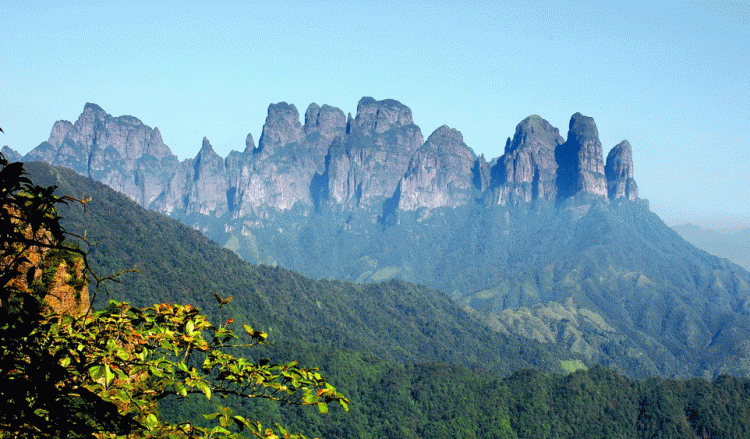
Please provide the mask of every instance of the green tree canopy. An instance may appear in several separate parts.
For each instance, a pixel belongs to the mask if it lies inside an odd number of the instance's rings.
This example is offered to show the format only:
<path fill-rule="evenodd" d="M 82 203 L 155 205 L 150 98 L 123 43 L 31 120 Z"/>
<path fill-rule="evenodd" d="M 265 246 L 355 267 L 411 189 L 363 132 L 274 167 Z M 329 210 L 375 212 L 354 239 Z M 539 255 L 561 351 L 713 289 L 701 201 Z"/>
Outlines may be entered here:
<path fill-rule="evenodd" d="M 168 421 L 160 417 L 157 403 L 165 398 L 212 398 L 231 395 L 250 398 L 262 398 L 298 405 L 314 405 L 323 413 L 327 412 L 329 403 L 336 403 L 348 411 L 348 400 L 323 378 L 317 370 L 298 366 L 295 362 L 277 365 L 268 360 L 252 361 L 237 355 L 258 344 L 267 343 L 267 334 L 244 324 L 239 334 L 233 330 L 232 318 L 215 326 L 193 306 L 162 304 L 140 309 L 121 302 L 112 302 L 105 310 L 93 311 L 84 306 L 57 310 L 51 303 L 62 303 L 71 290 L 57 288 L 61 283 L 75 288 L 74 299 L 80 302 L 89 296 L 82 294 L 88 283 L 86 253 L 66 243 L 56 206 L 73 200 L 54 196 L 55 187 L 37 187 L 26 177 L 21 163 L 10 163 L 0 154 L 0 352 L 0 438 L 61 437 L 166 437 L 173 438 L 304 437 L 290 434 L 280 426 L 274 431 L 225 407 L 204 416 L 213 424 L 199 426 L 192 420 Z M 230 302 L 216 295 L 219 307 Z M 70 267 L 77 262 L 83 265 L 83 270 Z"/>

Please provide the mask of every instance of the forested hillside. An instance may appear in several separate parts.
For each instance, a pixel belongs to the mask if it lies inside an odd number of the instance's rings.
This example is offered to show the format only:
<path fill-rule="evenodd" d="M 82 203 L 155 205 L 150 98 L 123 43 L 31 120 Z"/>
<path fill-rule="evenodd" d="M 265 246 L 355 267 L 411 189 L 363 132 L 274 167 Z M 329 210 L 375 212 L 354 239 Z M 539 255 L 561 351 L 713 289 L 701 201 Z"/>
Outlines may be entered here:
<path fill-rule="evenodd" d="M 474 310 L 493 331 L 546 345 L 548 350 L 563 349 L 591 364 L 599 363 L 632 377 L 714 377 L 724 373 L 750 377 L 750 272 L 696 248 L 670 229 L 649 208 L 648 201 L 638 198 L 633 149 L 627 140 L 615 145 L 605 157 L 594 119 L 576 112 L 570 119 L 566 139 L 557 128 L 536 114 L 521 120 L 498 158 L 477 157 L 458 131 L 443 125 L 425 140 L 408 107 L 393 99 L 380 100 L 364 97 L 351 118 L 333 106 L 311 104 L 304 115 L 304 126 L 294 104 L 271 104 L 257 147 L 249 135 L 243 150 L 221 157 L 206 138 L 195 158 L 180 161 L 165 144 L 159 132 L 131 116 L 114 117 L 95 104 L 87 104 L 76 122 L 57 121 L 48 139 L 22 158 L 62 165 L 111 186 L 144 206 L 180 220 L 252 263 L 279 266 L 310 277 L 354 282 L 409 281 L 441 291 L 463 308 Z M 329 304 L 316 296 L 323 309 L 294 304 L 308 315 L 330 314 L 345 302 L 343 292 Z M 171 268 L 163 264 L 150 276 L 167 274 Z M 185 294 L 184 287 L 169 294 Z"/>
<path fill-rule="evenodd" d="M 506 373 L 522 367 L 535 367 L 551 372 L 563 370 L 561 361 L 575 358 L 562 349 L 498 333 L 459 307 L 443 294 L 425 287 L 396 280 L 377 284 L 360 284 L 323 280 L 315 281 L 285 269 L 247 264 L 231 252 L 221 248 L 198 232 L 160 214 L 142 209 L 122 194 L 64 168 L 56 168 L 40 162 L 27 163 L 28 172 L 38 184 L 59 186 L 58 193 L 92 199 L 84 209 L 76 204 L 62 210 L 63 222 L 70 232 L 85 236 L 92 245 L 87 248 L 93 268 L 104 275 L 134 268 L 139 272 L 123 274 L 115 284 L 111 283 L 97 293 L 95 302 L 102 306 L 108 299 L 127 300 L 142 307 L 160 302 L 192 303 L 212 317 L 216 311 L 214 295 L 234 298 L 222 317 L 248 322 L 267 331 L 279 342 L 293 340 L 355 350 L 391 361 L 406 362 L 442 361 Z"/>
<path fill-rule="evenodd" d="M 349 414 L 334 409 L 327 416 L 248 400 L 231 401 L 236 409 L 255 412 L 268 424 L 282 420 L 288 427 L 323 437 L 456 437 L 559 438 L 746 437 L 750 429 L 750 380 L 723 376 L 712 382 L 696 379 L 681 381 L 658 379 L 636 381 L 597 366 L 570 374 L 548 374 L 526 367 L 533 366 L 551 372 L 580 363 L 563 353 L 546 350 L 545 346 L 512 337 L 501 337 L 433 290 L 401 282 L 360 285 L 329 281 L 314 281 L 283 269 L 247 265 L 230 252 L 219 248 L 199 233 L 139 207 L 104 186 L 78 176 L 68 170 L 32 162 L 27 167 L 36 183 L 59 185 L 59 193 L 92 198 L 85 210 L 74 205 L 62 212 L 68 231 L 84 234 L 92 244 L 87 250 L 98 271 L 113 272 L 136 266 L 141 272 L 121 275 L 122 282 L 98 291 L 98 304 L 108 298 L 127 299 L 140 304 L 168 301 L 196 303 L 215 318 L 248 320 L 256 326 L 267 328 L 276 344 L 261 354 L 280 359 L 293 358 L 320 366 L 352 402 Z M 173 400 L 162 403 L 162 415 L 168 418 L 197 412 L 198 407 Z M 235 297 L 231 305 L 218 312 L 213 294 Z"/>

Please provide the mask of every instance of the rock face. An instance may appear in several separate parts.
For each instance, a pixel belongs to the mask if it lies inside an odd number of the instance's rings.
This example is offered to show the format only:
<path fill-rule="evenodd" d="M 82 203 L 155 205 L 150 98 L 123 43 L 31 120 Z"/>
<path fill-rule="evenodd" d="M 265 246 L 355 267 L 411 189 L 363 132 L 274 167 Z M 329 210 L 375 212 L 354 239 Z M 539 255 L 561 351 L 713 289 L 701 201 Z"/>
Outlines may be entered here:
<path fill-rule="evenodd" d="M 518 124 L 513 139 L 506 142 L 505 153 L 494 167 L 492 172 L 495 177 L 495 201 L 499 204 L 509 204 L 527 203 L 535 199 L 555 200 L 557 193 L 557 173 L 558 165 L 555 159 L 555 149 L 565 141 L 559 134 L 559 130 L 537 115 L 531 115 Z"/>
<path fill-rule="evenodd" d="M 608 195 L 610 199 L 622 198 L 623 197 L 629 200 L 635 200 L 638 196 L 638 188 L 634 178 L 632 151 L 631 146 L 627 140 L 624 140 L 609 151 L 607 158 L 605 169 L 605 174 L 607 181 Z"/>
<path fill-rule="evenodd" d="M 363 97 L 359 102 L 357 108 L 357 114 L 351 130 L 358 131 L 370 136 L 376 133 L 381 134 L 395 127 L 413 125 L 412 114 L 410 109 L 396 100 L 388 99 L 381 101 L 377 101 L 370 97 Z"/>
<path fill-rule="evenodd" d="M 297 203 L 310 207 L 312 203 L 310 185 L 314 175 L 323 172 L 325 165 L 325 158 L 331 138 L 342 133 L 345 128 L 342 110 L 325 105 L 321 108 L 312 103 L 306 113 L 306 125 L 302 126 L 295 106 L 283 102 L 270 105 L 258 147 L 252 148 L 252 136 L 248 135 L 244 153 L 231 153 L 227 160 L 227 170 L 229 185 L 227 192 L 228 205 L 233 206 L 230 213 L 233 218 L 252 216 L 265 217 L 270 210 L 289 210 Z"/>
<path fill-rule="evenodd" d="M 432 208 L 447 206 L 454 207 L 469 203 L 473 184 L 473 166 L 477 159 L 472 150 L 463 142 L 463 138 L 460 132 L 443 125 L 430 135 L 426 142 L 413 154 L 406 173 L 399 184 L 400 194 L 398 207 L 403 210 L 414 210 L 421 207 Z"/>
<path fill-rule="evenodd" d="M 259 142 L 257 153 L 263 153 L 267 155 L 272 154 L 276 148 L 290 144 L 299 142 L 303 136 L 303 131 L 300 123 L 298 111 L 294 105 L 290 105 L 285 102 L 275 104 L 271 104 L 268 109 L 268 113 Z"/>
<path fill-rule="evenodd" d="M 10 163 L 19 161 L 23 158 L 22 157 L 19 153 L 6 145 L 1 148 L 0 152 Z"/>
<path fill-rule="evenodd" d="M 632 149 L 625 141 L 610 151 L 605 169 L 597 129 L 593 119 L 577 113 L 571 117 L 567 141 L 560 136 L 559 130 L 535 114 L 520 121 L 512 139 L 507 140 L 503 155 L 488 162 L 483 156 L 477 158 L 457 130 L 442 125 L 424 142 L 420 128 L 414 124 L 411 110 L 398 101 L 361 98 L 354 117 L 333 106 L 310 104 L 304 114 L 304 125 L 295 106 L 284 102 L 270 105 L 257 148 L 252 135 L 248 134 L 243 152 L 233 151 L 225 159 L 217 155 L 206 138 L 196 157 L 180 163 L 163 142 L 160 133 L 131 116 L 112 117 L 95 104 L 87 104 L 77 122 L 59 121 L 54 124 L 49 139 L 30 152 L 23 160 L 42 160 L 57 165 L 63 165 L 121 191 L 144 206 L 182 218 L 194 215 L 225 218 L 226 223 L 240 221 L 243 228 L 263 227 L 263 222 L 277 213 L 296 208 L 307 215 L 323 209 L 366 212 L 375 220 L 394 210 L 408 211 L 460 206 L 475 203 L 517 205 L 540 200 L 554 204 L 582 191 L 607 198 L 637 199 L 637 186 L 633 178 Z"/>
<path fill-rule="evenodd" d="M 224 160 L 213 149 L 208 139 L 204 137 L 202 147 L 193 163 L 193 177 L 189 184 L 187 210 L 205 215 L 213 214 L 219 216 L 225 213 L 228 209 L 227 193 L 229 186 Z"/>
<path fill-rule="evenodd" d="M 411 110 L 396 100 L 375 101 L 371 98 L 362 98 L 358 104 L 356 118 L 348 123 L 347 136 L 334 141 L 331 145 L 327 159 L 327 167 L 328 197 L 331 203 L 349 208 L 364 207 L 371 207 L 392 196 L 399 182 L 407 170 L 412 154 L 424 143 L 420 128 L 413 124 Z"/>
<path fill-rule="evenodd" d="M 59 121 L 54 125 L 49 139 L 25 156 L 24 160 L 40 160 L 55 164 L 69 167 L 81 174 L 102 182 L 128 195 L 144 206 L 150 205 L 162 191 L 162 184 L 179 166 L 179 162 L 162 140 L 159 130 L 143 125 L 140 120 L 130 116 L 122 116 L 115 118 L 106 113 L 97 104 L 85 104 L 83 112 L 74 125 L 66 121 Z"/>
<path fill-rule="evenodd" d="M 567 198 L 579 192 L 586 192 L 606 196 L 607 189 L 602 152 L 602 146 L 598 137 L 598 131 L 593 119 L 576 112 L 570 120 L 567 140 L 557 151 L 557 161 L 559 166 L 558 181 L 558 198 Z"/>
<path fill-rule="evenodd" d="M 305 114 L 305 118 L 304 131 L 306 135 L 318 132 L 323 137 L 330 138 L 337 134 L 343 134 L 346 130 L 347 120 L 345 115 L 340 109 L 326 105 L 320 107 L 313 102 L 308 108 Z"/>

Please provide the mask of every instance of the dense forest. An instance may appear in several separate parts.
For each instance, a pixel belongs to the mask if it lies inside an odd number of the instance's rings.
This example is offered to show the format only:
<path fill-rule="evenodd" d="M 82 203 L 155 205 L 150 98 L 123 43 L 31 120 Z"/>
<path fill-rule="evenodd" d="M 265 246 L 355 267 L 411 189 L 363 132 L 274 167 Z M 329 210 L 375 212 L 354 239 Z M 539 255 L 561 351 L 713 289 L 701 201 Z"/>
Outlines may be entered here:
<path fill-rule="evenodd" d="M 232 404 L 236 413 L 247 413 L 269 425 L 281 423 L 291 430 L 321 437 L 382 438 L 419 437 L 492 438 L 738 438 L 750 435 L 750 380 L 723 375 L 712 381 L 653 378 L 637 380 L 593 364 L 548 345 L 499 334 L 434 290 L 403 282 L 357 285 L 341 282 L 309 279 L 287 270 L 246 264 L 232 253 L 218 247 L 196 231 L 138 207 L 120 194 L 64 169 L 33 162 L 27 166 L 34 183 L 59 186 L 58 193 L 92 200 L 84 207 L 75 203 L 60 210 L 65 228 L 88 239 L 80 244 L 97 273 L 111 273 L 135 268 L 137 272 L 123 274 L 116 283 L 91 291 L 96 308 L 104 308 L 109 299 L 124 300 L 143 307 L 162 302 L 193 303 L 215 321 L 236 320 L 267 331 L 272 343 L 251 352 L 256 361 L 268 357 L 281 362 L 298 360 L 303 364 L 317 366 L 350 401 L 349 412 L 334 406 L 328 413 L 248 398 L 185 399 L 175 396 L 159 401 L 159 416 L 164 419 L 191 419 L 202 422 L 200 415 L 218 404 Z M 218 307 L 214 296 L 234 298 L 225 307 Z"/>
<path fill-rule="evenodd" d="M 750 432 L 750 379 L 722 376 L 711 382 L 700 379 L 682 380 L 660 379 L 634 380 L 598 366 L 568 374 L 546 374 L 534 369 L 522 369 L 508 376 L 443 363 L 395 364 L 356 353 L 290 343 L 285 349 L 274 351 L 276 355 L 294 355 L 304 363 L 320 365 L 327 375 L 352 401 L 351 411 L 333 410 L 325 416 L 300 408 L 274 405 L 269 403 L 253 404 L 246 400 L 234 402 L 254 413 L 262 412 L 264 423 L 283 422 L 291 428 L 323 438 L 699 438 L 746 438 Z M 189 417 L 196 409 L 174 400 L 164 404 L 165 416 Z"/>

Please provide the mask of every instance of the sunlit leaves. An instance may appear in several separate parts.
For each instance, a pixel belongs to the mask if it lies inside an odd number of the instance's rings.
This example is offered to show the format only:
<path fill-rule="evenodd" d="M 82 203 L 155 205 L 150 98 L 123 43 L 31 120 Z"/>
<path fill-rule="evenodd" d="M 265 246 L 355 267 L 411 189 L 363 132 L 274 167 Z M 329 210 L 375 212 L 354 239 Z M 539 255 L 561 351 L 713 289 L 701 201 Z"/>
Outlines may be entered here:
<path fill-rule="evenodd" d="M 112 302 L 106 310 L 75 319 L 68 316 L 50 316 L 44 332 L 54 337 L 52 345 L 58 354 L 60 366 L 68 368 L 71 376 L 77 376 L 77 382 L 106 400 L 116 404 L 123 414 L 130 414 L 150 432 L 176 431 L 177 426 L 164 424 L 153 416 L 159 399 L 171 395 L 184 398 L 199 394 L 210 400 L 214 394 L 269 399 L 298 405 L 314 405 L 322 413 L 328 413 L 328 403 L 335 402 L 348 411 L 348 400 L 323 378 L 317 370 L 300 367 L 296 362 L 277 364 L 267 360 L 253 362 L 228 352 L 227 348 L 247 348 L 266 341 L 266 334 L 243 324 L 244 337 L 240 337 L 226 325 L 214 327 L 193 306 L 160 304 L 141 310 L 135 309 L 126 303 Z M 204 432 L 212 437 L 234 437 L 236 429 L 261 437 L 267 437 L 267 431 L 240 416 L 230 415 L 225 411 L 214 417 L 221 425 Z M 86 374 L 75 374 L 81 364 L 85 366 Z M 192 434 L 202 430 L 191 425 Z M 201 364 L 198 369 L 191 364 Z"/>
<path fill-rule="evenodd" d="M 165 397 L 187 398 L 194 396 L 211 399 L 214 395 L 269 399 L 293 404 L 314 405 L 324 412 L 330 402 L 338 402 L 346 409 L 347 400 L 314 370 L 302 368 L 293 363 L 278 365 L 266 360 L 255 363 L 234 354 L 267 341 L 267 334 L 245 324 L 239 335 L 230 328 L 234 321 L 230 318 L 221 326 L 214 326 L 194 306 L 162 303 L 141 310 L 122 302 L 112 302 L 105 310 L 72 314 L 48 314 L 43 300 L 49 293 L 49 281 L 32 262 L 27 250 L 32 247 L 76 254 L 85 262 L 86 252 L 63 245 L 64 232 L 55 206 L 68 200 L 54 195 L 55 187 L 36 187 L 26 178 L 21 163 L 9 164 L 0 153 L 0 330 L 0 438 L 10 432 L 13 437 L 74 437 L 233 438 L 243 437 L 238 432 L 264 438 L 279 437 L 274 432 L 233 413 L 229 407 L 210 417 L 219 425 L 200 429 L 188 422 L 171 424 L 158 417 L 158 402 Z M 34 286 L 33 292 L 21 291 L 11 283 L 21 279 Z M 233 300 L 214 295 L 220 307 Z M 291 435 L 280 428 L 281 437 L 302 437 Z"/>

